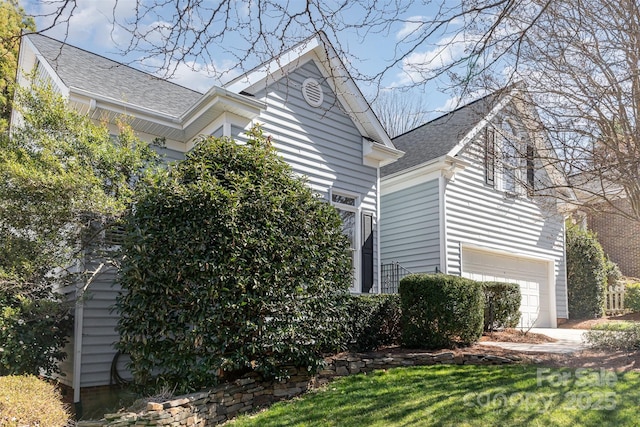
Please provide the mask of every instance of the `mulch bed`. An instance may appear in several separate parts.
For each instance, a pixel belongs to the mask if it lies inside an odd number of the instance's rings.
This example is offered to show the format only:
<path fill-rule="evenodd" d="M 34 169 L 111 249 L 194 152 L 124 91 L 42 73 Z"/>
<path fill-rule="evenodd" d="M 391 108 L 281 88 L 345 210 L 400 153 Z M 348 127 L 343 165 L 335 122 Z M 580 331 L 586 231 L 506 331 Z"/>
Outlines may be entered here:
<path fill-rule="evenodd" d="M 507 330 L 490 333 L 483 335 L 480 343 L 466 350 L 485 352 L 499 356 L 518 355 L 522 357 L 522 363 L 528 363 L 542 366 L 575 368 L 612 369 L 618 372 L 635 371 L 640 371 L 640 352 L 628 351 L 619 351 L 585 350 L 568 355 L 564 354 L 559 354 L 524 352 L 518 352 L 494 347 L 482 346 L 483 341 L 520 342 L 533 343 L 554 342 L 554 339 L 541 334 L 525 333 L 519 330 Z M 598 319 L 582 320 L 572 320 L 558 326 L 559 328 L 580 329 L 589 329 L 596 324 L 615 321 L 640 321 L 640 313 L 631 313 L 623 315 L 603 317 Z"/>
<path fill-rule="evenodd" d="M 557 340 L 542 334 L 533 333 L 529 331 L 509 328 L 503 330 L 485 333 L 481 338 L 480 342 L 486 341 L 501 342 L 528 343 L 539 344 L 541 343 L 554 342 Z"/>
<path fill-rule="evenodd" d="M 611 316 L 604 316 L 600 318 L 596 319 L 578 320 L 569 320 L 562 324 L 558 324 L 558 328 L 569 329 L 590 329 L 594 326 L 600 324 L 609 322 L 622 321 L 640 321 L 640 311 L 635 313 L 630 313 L 621 315 Z"/>

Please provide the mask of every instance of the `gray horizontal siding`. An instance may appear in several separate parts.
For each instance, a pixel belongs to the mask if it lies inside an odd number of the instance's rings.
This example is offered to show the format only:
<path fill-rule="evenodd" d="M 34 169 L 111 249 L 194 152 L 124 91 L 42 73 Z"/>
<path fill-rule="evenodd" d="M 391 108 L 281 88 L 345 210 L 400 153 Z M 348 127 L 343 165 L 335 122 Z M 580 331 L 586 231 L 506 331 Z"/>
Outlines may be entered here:
<path fill-rule="evenodd" d="M 152 145 L 153 149 L 161 155 L 167 161 L 172 161 L 183 160 L 186 153 L 175 150 L 155 145 Z"/>
<path fill-rule="evenodd" d="M 439 188 L 437 179 L 388 194 L 383 195 L 381 201 L 381 255 L 382 263 L 398 262 L 405 268 L 415 273 L 420 272 L 433 272 L 440 264 Z"/>
<path fill-rule="evenodd" d="M 118 317 L 117 313 L 110 310 L 115 303 L 115 299 L 120 289 L 116 282 L 117 276 L 116 268 L 106 267 L 103 273 L 97 276 L 87 289 L 83 302 L 84 306 L 84 319 L 82 337 L 82 364 L 81 387 L 90 387 L 110 384 L 110 371 L 111 363 L 116 353 L 114 345 L 120 338 L 116 330 Z M 126 372 L 119 371 L 123 377 L 131 376 Z"/>
<path fill-rule="evenodd" d="M 555 212 L 548 211 L 542 207 L 554 205 L 550 203 L 538 203 L 525 197 L 506 197 L 503 192 L 497 190 L 485 183 L 483 157 L 481 151 L 481 141 L 478 140 L 457 156 L 471 162 L 471 166 L 456 175 L 455 179 L 446 185 L 447 268 L 450 274 L 461 274 L 460 244 L 476 245 L 510 253 L 554 260 L 556 283 L 557 317 L 567 317 L 565 268 L 564 259 L 564 227 L 563 218 Z"/>
<path fill-rule="evenodd" d="M 268 107 L 260 116 L 257 121 L 261 123 L 266 134 L 272 136 L 272 142 L 279 153 L 292 167 L 296 173 L 307 178 L 309 184 L 314 190 L 326 194 L 329 188 L 334 187 L 360 195 L 362 208 L 374 212 L 376 211 L 376 187 L 377 173 L 375 168 L 363 165 L 362 154 L 362 137 L 351 118 L 341 108 L 340 103 L 314 62 L 308 62 L 292 73 L 255 94 L 256 99 L 264 99 Z M 317 108 L 309 106 L 304 99 L 301 90 L 303 80 L 312 76 L 321 82 L 324 94 L 324 104 Z"/>
<path fill-rule="evenodd" d="M 292 168 L 297 175 L 303 178 L 312 189 L 327 199 L 331 188 L 355 194 L 359 197 L 361 212 L 368 212 L 374 214 L 374 248 L 377 248 L 379 239 L 377 229 L 377 169 L 363 164 L 362 143 L 362 136 L 350 116 L 342 109 L 337 97 L 314 62 L 310 61 L 286 76 L 254 94 L 254 98 L 265 101 L 267 107 L 255 121 L 261 124 L 265 134 L 271 136 L 273 145 L 279 154 Z M 316 78 L 322 85 L 324 96 L 323 104 L 316 108 L 307 104 L 301 91 L 303 81 L 310 77 Z M 241 141 L 246 141 L 245 130 L 232 125 L 232 136 Z M 374 281 L 377 281 L 377 250 L 374 249 Z M 376 282 L 373 289 L 377 289 Z"/>

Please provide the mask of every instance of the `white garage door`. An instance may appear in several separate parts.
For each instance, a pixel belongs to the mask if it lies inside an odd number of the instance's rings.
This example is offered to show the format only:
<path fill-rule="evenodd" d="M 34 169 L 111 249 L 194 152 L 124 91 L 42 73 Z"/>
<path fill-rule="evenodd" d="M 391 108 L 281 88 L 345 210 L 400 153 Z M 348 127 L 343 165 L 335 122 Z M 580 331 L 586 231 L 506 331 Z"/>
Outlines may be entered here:
<path fill-rule="evenodd" d="M 463 249 L 462 262 L 463 276 L 474 280 L 519 283 L 522 295 L 520 327 L 551 327 L 549 304 L 548 262 L 543 260 L 536 260 L 505 255 L 473 249 Z"/>

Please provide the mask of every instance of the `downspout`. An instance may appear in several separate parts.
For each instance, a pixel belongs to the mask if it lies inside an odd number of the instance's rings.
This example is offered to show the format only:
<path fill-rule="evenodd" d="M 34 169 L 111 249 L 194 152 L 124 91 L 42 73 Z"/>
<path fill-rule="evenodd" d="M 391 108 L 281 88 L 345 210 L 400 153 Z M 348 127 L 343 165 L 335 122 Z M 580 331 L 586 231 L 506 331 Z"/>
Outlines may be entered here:
<path fill-rule="evenodd" d="M 102 262 L 83 286 L 80 282 L 76 285 L 75 304 L 74 335 L 74 353 L 73 376 L 72 384 L 74 392 L 73 399 L 77 415 L 82 413 L 80 398 L 81 378 L 82 356 L 84 308 L 84 294 L 91 283 L 104 266 Z"/>
<path fill-rule="evenodd" d="M 377 171 L 376 188 L 376 195 L 377 193 L 376 202 L 376 218 L 377 223 L 376 232 L 376 244 L 377 264 L 376 262 L 377 272 L 376 276 L 377 282 L 377 293 L 380 294 L 381 292 L 381 239 L 380 241 L 381 233 L 381 196 L 382 198 L 380 183 L 381 182 L 380 175 L 380 166 L 378 166 L 376 170 Z"/>
<path fill-rule="evenodd" d="M 83 315 L 84 309 L 83 294 L 84 286 L 80 283 L 76 284 L 75 303 L 74 336 L 74 351 L 73 374 L 73 380 L 72 384 L 74 392 L 73 397 L 73 401 L 76 408 L 76 413 L 81 412 L 81 408 L 79 412 L 80 400 L 80 393 L 82 357 Z"/>
<path fill-rule="evenodd" d="M 440 271 L 445 274 L 448 274 L 448 261 L 447 257 L 448 249 L 448 245 L 446 227 L 446 210 L 445 205 L 446 201 L 445 196 L 446 182 L 445 178 L 442 174 L 438 177 L 439 185 L 439 214 L 440 222 L 439 220 L 440 234 Z"/>

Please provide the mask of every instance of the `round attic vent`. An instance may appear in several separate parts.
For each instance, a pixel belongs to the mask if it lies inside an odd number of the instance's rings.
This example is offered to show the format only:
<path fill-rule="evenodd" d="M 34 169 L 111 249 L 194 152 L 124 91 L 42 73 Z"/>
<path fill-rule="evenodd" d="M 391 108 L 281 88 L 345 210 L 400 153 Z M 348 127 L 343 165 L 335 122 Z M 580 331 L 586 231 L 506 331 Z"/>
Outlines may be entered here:
<path fill-rule="evenodd" d="M 314 107 L 318 107 L 322 105 L 323 101 L 323 93 L 322 88 L 320 84 L 316 79 L 312 78 L 307 78 L 302 85 L 302 93 L 306 101 L 310 106 Z"/>

